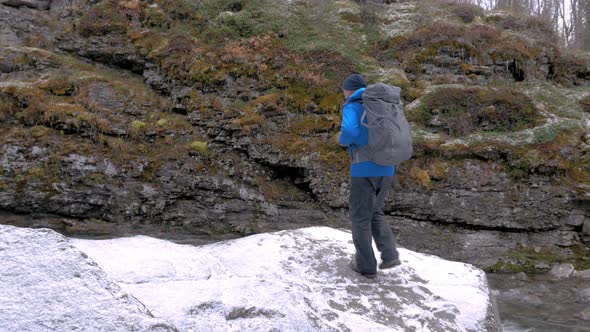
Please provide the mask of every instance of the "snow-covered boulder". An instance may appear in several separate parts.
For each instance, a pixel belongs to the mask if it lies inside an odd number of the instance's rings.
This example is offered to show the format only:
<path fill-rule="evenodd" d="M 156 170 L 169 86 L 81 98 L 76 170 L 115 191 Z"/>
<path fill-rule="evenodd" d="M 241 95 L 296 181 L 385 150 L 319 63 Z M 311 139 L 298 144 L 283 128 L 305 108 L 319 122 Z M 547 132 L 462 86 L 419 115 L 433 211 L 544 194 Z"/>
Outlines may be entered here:
<path fill-rule="evenodd" d="M 456 331 L 500 331 L 499 321 L 484 273 L 471 265 L 443 260 L 437 257 L 400 249 L 402 265 L 394 269 L 380 271 L 377 279 L 371 281 L 349 270 L 349 262 L 354 250 L 350 233 L 325 227 L 314 227 L 303 229 L 264 234 L 198 247 L 183 245 L 143 236 L 110 240 L 73 240 L 74 245 L 94 259 L 120 285 L 140 300 L 158 317 L 167 319 L 181 331 Z"/>
<path fill-rule="evenodd" d="M 111 280 L 97 264 L 85 254 L 73 246 L 68 239 L 51 230 L 34 230 L 0 225 L 0 332 L 84 331 L 149 331 L 160 332 L 177 330 L 174 326 L 161 319 L 153 317 L 146 307 Z"/>

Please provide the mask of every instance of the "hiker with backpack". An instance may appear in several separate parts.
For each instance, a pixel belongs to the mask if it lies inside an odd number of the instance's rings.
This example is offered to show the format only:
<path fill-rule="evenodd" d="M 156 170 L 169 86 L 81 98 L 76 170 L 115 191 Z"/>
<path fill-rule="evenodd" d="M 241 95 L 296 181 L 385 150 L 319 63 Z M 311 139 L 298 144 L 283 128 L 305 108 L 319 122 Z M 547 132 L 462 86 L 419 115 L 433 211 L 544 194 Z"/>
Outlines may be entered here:
<path fill-rule="evenodd" d="M 372 280 L 377 274 L 377 262 L 371 245 L 374 238 L 382 260 L 378 268 L 384 269 L 395 267 L 401 263 L 391 227 L 385 222 L 383 208 L 389 191 L 391 187 L 396 164 L 410 158 L 412 153 L 410 127 L 404 115 L 400 97 L 400 88 L 380 83 L 368 86 L 364 78 L 358 74 L 352 74 L 343 81 L 342 89 L 346 100 L 342 108 L 342 119 L 339 144 L 347 147 L 351 157 L 349 210 L 352 226 L 352 234 L 356 252 L 350 264 L 354 271 Z"/>

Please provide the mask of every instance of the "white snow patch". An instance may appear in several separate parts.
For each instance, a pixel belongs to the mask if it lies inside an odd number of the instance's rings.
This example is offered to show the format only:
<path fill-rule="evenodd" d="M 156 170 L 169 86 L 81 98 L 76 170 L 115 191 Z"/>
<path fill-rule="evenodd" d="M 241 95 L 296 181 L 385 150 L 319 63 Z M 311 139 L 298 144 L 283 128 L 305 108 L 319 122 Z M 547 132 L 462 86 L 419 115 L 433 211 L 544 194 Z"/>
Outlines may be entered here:
<path fill-rule="evenodd" d="M 412 327 L 422 331 L 437 329 L 448 331 L 480 331 L 487 319 L 490 301 L 485 274 L 471 265 L 447 261 L 437 257 L 399 249 L 403 265 L 398 268 L 380 271 L 377 280 L 369 280 L 351 271 L 347 265 L 354 250 L 350 233 L 325 227 L 313 227 L 299 230 L 256 235 L 240 239 L 198 247 L 178 244 L 144 236 L 107 240 L 92 240 L 72 239 L 74 245 L 94 259 L 112 278 L 141 301 L 157 316 L 171 321 L 182 331 L 223 331 L 256 330 L 304 331 L 325 330 L 329 327 L 340 330 L 345 326 L 353 331 L 402 331 Z"/>
<path fill-rule="evenodd" d="M 98 267 L 94 261 L 74 247 L 65 237 L 49 229 L 31 229 L 0 225 L 0 332 L 32 331 L 36 332 L 57 331 L 135 331 L 139 332 L 176 331 L 174 327 L 164 320 L 152 317 L 146 307 L 115 283 Z"/>

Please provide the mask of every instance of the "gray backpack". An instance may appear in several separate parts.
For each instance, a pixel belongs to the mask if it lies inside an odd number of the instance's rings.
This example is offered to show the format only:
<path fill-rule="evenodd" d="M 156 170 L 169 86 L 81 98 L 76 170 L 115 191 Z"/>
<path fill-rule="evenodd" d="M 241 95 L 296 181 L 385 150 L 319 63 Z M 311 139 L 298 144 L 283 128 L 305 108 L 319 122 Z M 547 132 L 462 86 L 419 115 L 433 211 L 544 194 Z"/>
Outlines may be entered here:
<path fill-rule="evenodd" d="M 364 92 L 362 98 L 364 110 L 361 120 L 362 125 L 368 128 L 368 145 L 357 149 L 353 150 L 353 163 L 371 161 L 377 164 L 385 166 L 394 165 L 407 160 L 411 158 L 413 151 L 412 144 L 411 129 L 409 124 L 405 117 L 400 96 L 401 89 L 397 86 L 393 86 L 381 83 L 369 85 Z"/>

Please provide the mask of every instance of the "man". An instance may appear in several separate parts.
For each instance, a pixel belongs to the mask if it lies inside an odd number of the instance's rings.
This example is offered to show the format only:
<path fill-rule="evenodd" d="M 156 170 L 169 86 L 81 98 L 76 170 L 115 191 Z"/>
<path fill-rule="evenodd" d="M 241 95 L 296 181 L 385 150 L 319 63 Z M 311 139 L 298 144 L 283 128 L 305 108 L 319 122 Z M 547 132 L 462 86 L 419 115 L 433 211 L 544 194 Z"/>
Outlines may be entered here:
<path fill-rule="evenodd" d="M 356 272 L 372 280 L 377 274 L 377 264 L 372 246 L 372 239 L 374 239 L 381 254 L 382 263 L 378 267 L 382 269 L 391 268 L 400 264 L 399 256 L 391 229 L 384 220 L 383 207 L 391 185 L 394 173 L 394 165 L 383 166 L 370 161 L 361 161 L 355 160 L 355 150 L 368 144 L 368 129 L 361 124 L 361 118 L 363 113 L 362 96 L 367 84 L 362 75 L 354 74 L 349 76 L 344 80 L 342 88 L 346 101 L 342 109 L 341 131 L 339 137 L 340 145 L 348 147 L 352 160 L 350 168 L 350 193 L 349 208 L 352 225 L 352 234 L 356 252 L 351 262 L 351 268 Z"/>

